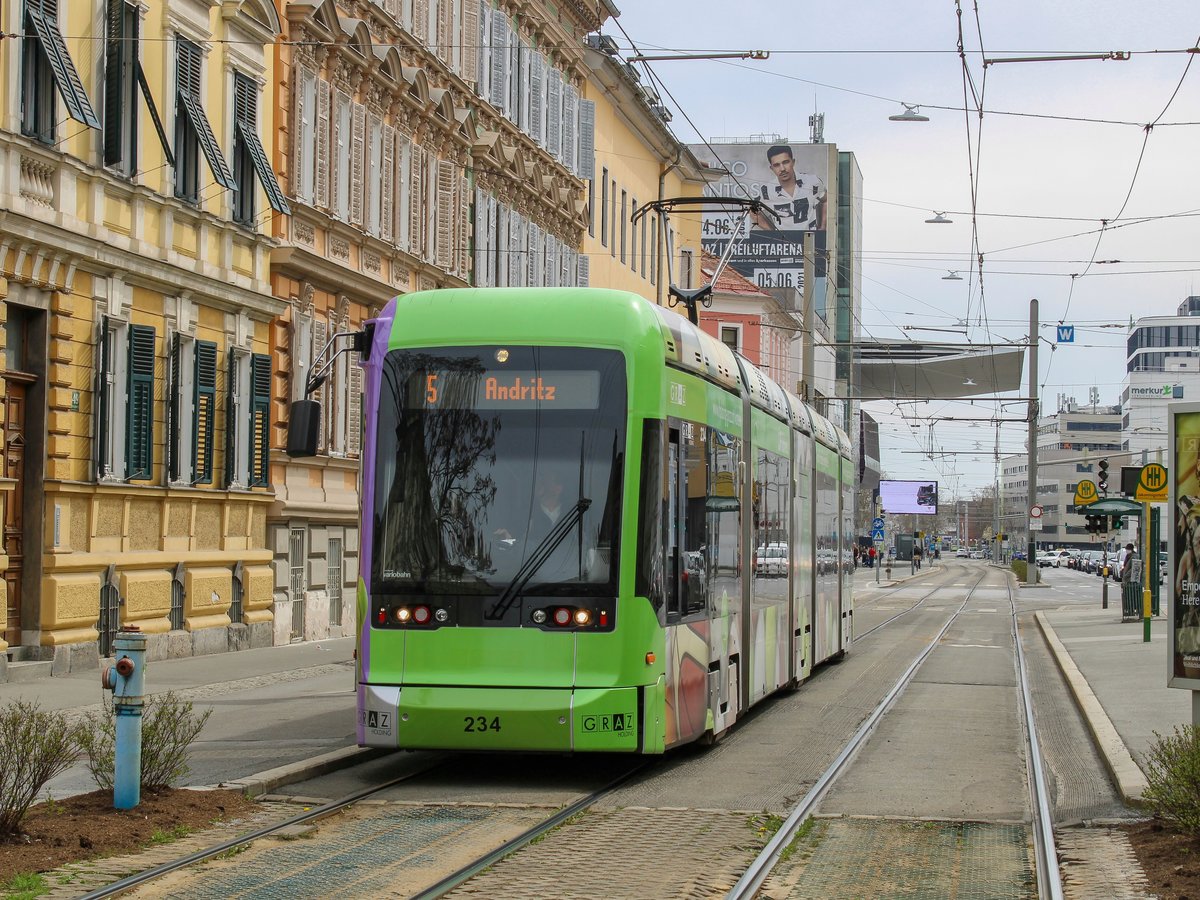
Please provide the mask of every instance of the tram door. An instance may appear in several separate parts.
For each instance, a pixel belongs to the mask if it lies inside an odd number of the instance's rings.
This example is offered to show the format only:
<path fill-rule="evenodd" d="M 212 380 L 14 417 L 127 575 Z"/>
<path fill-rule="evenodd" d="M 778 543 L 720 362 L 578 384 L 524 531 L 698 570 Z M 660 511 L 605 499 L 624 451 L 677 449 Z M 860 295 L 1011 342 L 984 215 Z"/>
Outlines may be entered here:
<path fill-rule="evenodd" d="M 680 433 L 678 428 L 671 428 L 669 432 L 667 467 L 667 484 L 668 510 L 665 523 L 666 537 L 666 608 L 669 618 L 678 617 L 682 607 L 680 600 L 680 564 L 681 556 L 679 544 L 680 493 L 679 484 Z"/>

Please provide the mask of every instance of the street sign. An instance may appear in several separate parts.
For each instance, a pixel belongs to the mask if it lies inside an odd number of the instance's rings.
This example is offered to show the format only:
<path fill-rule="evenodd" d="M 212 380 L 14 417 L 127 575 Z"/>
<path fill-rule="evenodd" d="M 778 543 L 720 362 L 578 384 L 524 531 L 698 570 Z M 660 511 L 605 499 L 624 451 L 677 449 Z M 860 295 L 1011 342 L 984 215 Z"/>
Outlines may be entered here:
<path fill-rule="evenodd" d="M 872 521 L 872 529 L 881 529 L 885 526 L 885 521 L 883 517 L 875 517 Z"/>
<path fill-rule="evenodd" d="M 884 532 L 883 528 L 873 528 L 871 537 L 873 541 L 879 541 L 884 539 Z"/>
<path fill-rule="evenodd" d="M 1073 343 L 1075 326 L 1057 325 L 1057 341 L 1060 343 Z"/>
<path fill-rule="evenodd" d="M 1043 524 L 1041 518 L 1029 518 L 1029 531 L 1043 531 Z"/>
<path fill-rule="evenodd" d="M 1085 506 L 1096 502 L 1099 498 L 1095 482 L 1088 480 L 1081 480 L 1076 487 L 1073 503 L 1077 506 Z"/>
<path fill-rule="evenodd" d="M 1029 516 L 1033 519 L 1040 519 L 1043 514 L 1043 507 L 1036 504 L 1030 508 Z"/>
<path fill-rule="evenodd" d="M 1159 463 L 1151 463 L 1141 467 L 1134 499 L 1139 502 L 1166 502 L 1168 489 L 1168 476 L 1167 469 Z"/>

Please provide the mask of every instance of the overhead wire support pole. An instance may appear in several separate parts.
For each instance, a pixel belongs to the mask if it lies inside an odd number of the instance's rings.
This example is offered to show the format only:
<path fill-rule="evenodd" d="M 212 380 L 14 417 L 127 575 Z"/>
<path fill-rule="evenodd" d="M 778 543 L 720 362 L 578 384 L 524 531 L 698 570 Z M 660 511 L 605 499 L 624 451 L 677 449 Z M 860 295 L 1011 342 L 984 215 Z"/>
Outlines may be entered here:
<path fill-rule="evenodd" d="M 1029 379 L 1028 424 L 1028 463 L 1027 514 L 1037 504 L 1037 468 L 1038 406 L 1037 392 L 1038 362 L 1038 301 L 1035 297 L 1030 302 Z M 1026 581 L 1027 585 L 1037 585 L 1039 575 L 1036 563 L 1036 542 L 1033 530 L 1027 524 Z"/>
<path fill-rule="evenodd" d="M 1100 60 L 1128 61 L 1131 57 L 1130 51 L 1110 51 L 1105 53 L 1085 54 L 1074 54 L 1020 57 L 987 58 L 983 60 L 985 67 L 996 64 L 1005 63 L 1021 63 L 1067 61 Z"/>

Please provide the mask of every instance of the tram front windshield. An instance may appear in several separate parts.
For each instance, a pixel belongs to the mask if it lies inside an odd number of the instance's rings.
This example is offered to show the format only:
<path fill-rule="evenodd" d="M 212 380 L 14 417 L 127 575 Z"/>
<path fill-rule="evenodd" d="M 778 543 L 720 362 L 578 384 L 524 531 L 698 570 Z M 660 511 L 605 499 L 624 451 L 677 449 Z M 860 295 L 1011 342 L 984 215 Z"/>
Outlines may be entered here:
<path fill-rule="evenodd" d="M 523 595 L 612 595 L 616 589 L 621 486 L 625 440 L 626 381 L 623 356 L 617 351 L 591 348 L 496 346 L 391 351 L 383 363 L 374 485 L 372 588 L 373 592 L 494 596 L 517 587 Z"/>

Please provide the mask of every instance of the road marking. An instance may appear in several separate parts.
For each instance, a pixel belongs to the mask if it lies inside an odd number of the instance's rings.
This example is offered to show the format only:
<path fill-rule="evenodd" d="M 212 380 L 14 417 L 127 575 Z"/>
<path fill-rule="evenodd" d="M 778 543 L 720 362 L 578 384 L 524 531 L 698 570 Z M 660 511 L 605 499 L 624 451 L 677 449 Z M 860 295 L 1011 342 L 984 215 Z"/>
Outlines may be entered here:
<path fill-rule="evenodd" d="M 992 649 L 1006 649 L 1000 646 L 983 644 L 948 644 L 943 646 L 958 648 L 969 648 Z"/>

